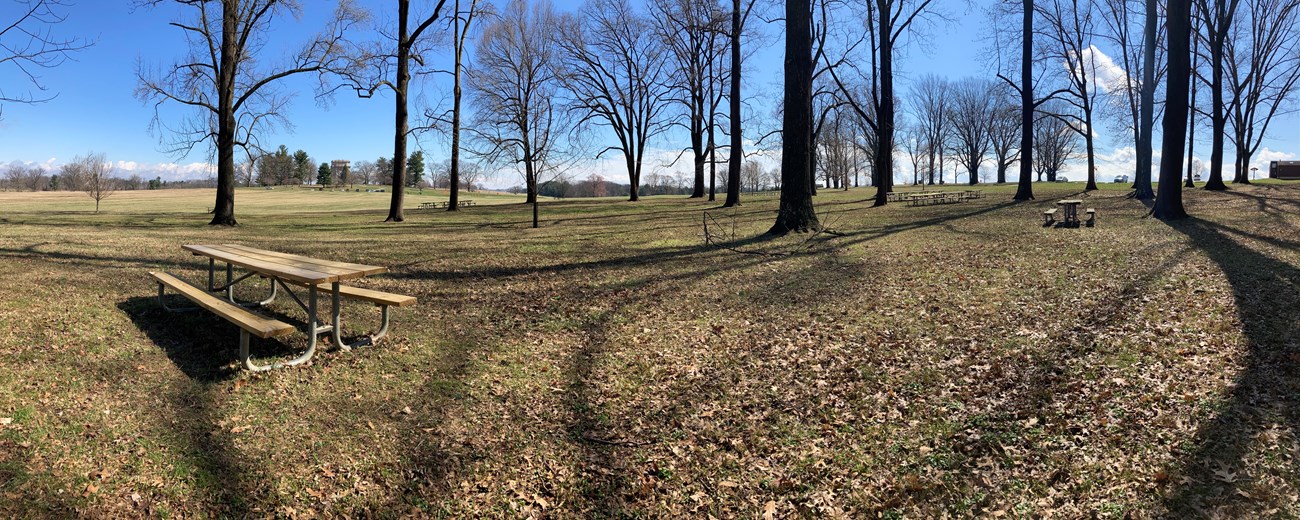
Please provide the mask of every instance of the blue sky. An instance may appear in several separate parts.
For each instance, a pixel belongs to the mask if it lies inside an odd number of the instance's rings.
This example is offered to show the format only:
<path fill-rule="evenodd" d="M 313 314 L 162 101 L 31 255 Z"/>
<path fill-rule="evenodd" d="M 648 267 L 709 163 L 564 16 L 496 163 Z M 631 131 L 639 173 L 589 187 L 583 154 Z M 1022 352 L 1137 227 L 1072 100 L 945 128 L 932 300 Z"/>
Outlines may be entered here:
<path fill-rule="evenodd" d="M 180 31 L 167 25 L 183 11 L 167 3 L 151 9 L 135 9 L 131 2 L 78 0 L 68 11 L 69 20 L 56 28 L 57 34 L 86 36 L 97 42 L 57 69 L 39 70 L 42 83 L 59 96 L 49 102 L 31 105 L 6 103 L 0 123 L 0 166 L 14 161 L 55 167 L 76 155 L 92 151 L 104 153 L 118 164 L 119 175 L 138 174 L 168 178 L 205 178 L 211 171 L 205 150 L 197 149 L 185 158 L 161 152 L 158 136 L 148 131 L 154 109 L 134 98 L 136 64 L 165 65 L 183 55 Z M 291 149 L 304 149 L 319 162 L 334 159 L 369 160 L 392 154 L 393 98 L 384 92 L 372 99 L 359 99 L 347 92 L 340 92 L 324 107 L 311 94 L 313 80 L 302 79 L 283 83 L 282 89 L 299 92 L 287 112 L 295 129 L 263 135 L 264 146 L 286 145 Z M 909 79 L 930 73 L 952 78 L 989 74 L 983 32 L 987 24 L 981 12 L 967 13 L 966 4 L 953 1 L 947 11 L 955 21 L 934 27 L 907 50 L 898 63 L 900 92 L 906 93 Z M 758 94 L 752 101 L 754 117 L 773 117 L 770 105 L 779 99 L 782 40 L 772 36 L 748 66 L 744 83 L 747 95 Z M 303 2 L 305 10 L 302 20 L 280 19 L 271 43 L 293 46 L 319 27 L 333 2 L 313 0 Z M 1102 179 L 1123 172 L 1132 155 L 1119 130 L 1098 127 Z M 1276 122 L 1266 146 L 1272 157 L 1300 157 L 1300 119 L 1294 115 Z M 448 144 L 440 135 L 426 134 L 416 138 L 432 164 L 446 157 Z M 651 155 L 658 162 L 650 168 L 662 168 L 685 142 L 684 136 L 669 136 Z M 427 102 L 444 98 L 450 82 L 448 78 L 433 76 L 420 86 L 420 97 Z M 617 160 L 601 160 L 582 167 L 612 180 L 626 180 Z M 377 12 L 380 19 L 392 19 L 393 2 L 370 1 L 359 2 Z M 7 69 L 0 74 L 7 92 L 27 87 Z M 0 19 L 9 20 L 18 3 L 0 2 Z M 504 175 L 488 184 L 503 186 L 519 183 L 514 176 Z M 560 10 L 578 10 L 580 2 L 557 0 Z M 163 119 L 174 124 L 183 113 L 173 106 Z M 774 35 L 779 25 L 766 28 Z M 420 109 L 412 104 L 413 119 Z"/>

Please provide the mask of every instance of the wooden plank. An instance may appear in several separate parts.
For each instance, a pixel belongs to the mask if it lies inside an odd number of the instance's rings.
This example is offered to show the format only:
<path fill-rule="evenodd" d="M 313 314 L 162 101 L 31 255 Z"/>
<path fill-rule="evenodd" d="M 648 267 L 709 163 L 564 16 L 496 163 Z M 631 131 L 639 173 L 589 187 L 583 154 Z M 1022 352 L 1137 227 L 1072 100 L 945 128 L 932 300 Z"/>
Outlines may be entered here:
<path fill-rule="evenodd" d="M 275 337 L 289 334 L 297 330 L 292 325 L 255 314 L 241 307 L 220 299 L 169 274 L 158 272 L 149 272 L 151 276 L 192 301 L 196 304 L 224 318 L 252 334 L 262 338 Z"/>
<path fill-rule="evenodd" d="M 339 275 L 344 279 L 356 278 L 388 271 L 386 267 L 333 261 L 261 249 L 235 244 L 222 244 L 220 248 L 230 251 L 239 252 L 255 258 L 309 270 Z"/>
<path fill-rule="evenodd" d="M 305 283 L 324 283 L 331 282 L 341 279 L 338 275 L 305 269 L 250 257 L 246 255 L 227 251 L 218 246 L 198 245 L 182 245 L 182 249 L 189 251 L 197 255 L 207 256 L 260 273 L 288 280 Z"/>
<path fill-rule="evenodd" d="M 366 301 L 380 305 L 385 305 L 401 307 L 413 304 L 417 301 L 416 297 L 344 285 L 340 285 L 339 291 L 341 296 L 348 298 Z M 332 284 L 318 284 L 317 289 L 327 295 L 332 293 Z M 295 284 L 303 287 L 307 284 Z"/>

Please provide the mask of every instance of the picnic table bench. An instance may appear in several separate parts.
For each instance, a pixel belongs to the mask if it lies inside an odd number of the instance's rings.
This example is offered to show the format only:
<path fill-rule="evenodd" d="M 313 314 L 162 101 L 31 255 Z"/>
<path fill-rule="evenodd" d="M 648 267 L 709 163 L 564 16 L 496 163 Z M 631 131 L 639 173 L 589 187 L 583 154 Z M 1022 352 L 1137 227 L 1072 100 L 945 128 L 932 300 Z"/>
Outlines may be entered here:
<path fill-rule="evenodd" d="M 440 203 L 438 202 L 421 202 L 418 207 L 418 209 L 430 209 L 437 208 Z"/>
<path fill-rule="evenodd" d="M 1082 204 L 1083 201 L 1079 199 L 1068 199 L 1057 201 L 1056 204 L 1064 208 L 1064 213 L 1062 225 L 1066 226 L 1075 227 L 1079 226 L 1079 220 L 1077 212 L 1078 206 Z"/>
<path fill-rule="evenodd" d="M 341 282 L 387 271 L 385 267 L 324 260 L 232 244 L 215 245 L 182 245 L 183 249 L 195 255 L 208 257 L 208 285 L 206 290 L 190 284 L 170 274 L 158 272 L 149 273 L 158 284 L 158 300 L 165 310 L 176 312 L 205 309 L 240 327 L 240 361 L 242 366 L 251 371 L 262 371 L 301 364 L 311 359 L 316 349 L 318 335 L 331 332 L 334 344 L 344 349 L 363 344 L 375 344 L 387 334 L 390 324 L 388 307 L 400 307 L 416 303 L 414 297 L 355 287 L 343 286 Z M 267 305 L 276 298 L 281 287 L 306 314 L 307 318 L 303 331 L 308 337 L 308 346 L 305 352 L 292 360 L 265 365 L 254 364 L 249 358 L 249 336 L 254 335 L 264 339 L 283 336 L 296 331 L 298 327 L 251 312 L 247 308 Z M 378 331 L 350 345 L 342 341 L 341 298 L 368 301 L 381 308 L 381 326 Z M 234 299 L 233 286 L 253 276 L 269 279 L 271 283 L 269 298 L 256 302 L 241 302 Z M 165 295 L 168 287 L 196 304 L 197 308 L 172 308 L 166 304 Z M 331 297 L 331 323 L 323 325 L 318 313 L 318 300 L 322 290 Z M 225 264 L 226 282 L 220 286 L 215 285 L 216 263 L 219 259 Z M 289 286 L 307 289 L 306 304 Z M 248 272 L 235 279 L 233 272 L 235 265 Z M 224 299 L 218 296 L 224 292 Z"/>

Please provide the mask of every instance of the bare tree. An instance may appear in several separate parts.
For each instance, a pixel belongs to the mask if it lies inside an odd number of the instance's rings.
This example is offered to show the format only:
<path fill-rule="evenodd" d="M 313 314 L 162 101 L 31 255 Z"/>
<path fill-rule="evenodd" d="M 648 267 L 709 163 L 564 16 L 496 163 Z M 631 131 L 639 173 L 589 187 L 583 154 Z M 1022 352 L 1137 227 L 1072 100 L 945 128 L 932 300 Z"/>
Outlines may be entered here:
<path fill-rule="evenodd" d="M 173 0 L 177 4 L 190 10 L 190 19 L 170 24 L 182 31 L 189 48 L 186 56 L 169 67 L 157 70 L 138 70 L 136 96 L 143 101 L 153 103 L 155 108 L 153 128 L 174 134 L 170 151 L 183 156 L 201 143 L 214 144 L 217 161 L 217 190 L 211 225 L 235 225 L 234 192 L 236 180 L 235 147 L 257 147 L 257 133 L 261 128 L 277 124 L 291 126 L 282 112 L 289 96 L 276 90 L 275 85 L 285 78 L 315 72 L 320 79 L 317 93 L 324 96 L 330 90 L 324 81 L 325 72 L 342 65 L 345 43 L 343 35 L 366 15 L 345 0 L 338 5 L 323 31 L 314 36 L 281 66 L 260 66 L 258 59 L 273 32 L 273 20 L 280 16 L 297 16 L 300 10 L 295 3 L 273 0 L 231 0 L 209 1 Z M 200 110 L 175 128 L 163 124 L 161 106 L 172 103 Z M 163 0 L 139 0 L 140 5 L 155 6 L 167 2 Z"/>
<path fill-rule="evenodd" d="M 645 152 L 649 141 L 668 130 L 671 124 L 666 115 L 671 103 L 668 74 L 668 52 L 654 35 L 649 22 L 635 12 L 628 0 L 592 0 L 582 10 L 582 15 L 561 15 L 555 35 L 562 51 L 561 81 L 574 98 L 572 108 L 582 115 L 578 125 L 593 121 L 611 129 L 619 142 L 602 150 L 622 152 L 631 186 L 629 201 L 639 200 L 638 191 Z"/>
<path fill-rule="evenodd" d="M 69 5 L 61 0 L 16 0 L 17 8 L 11 11 L 15 16 L 0 19 L 0 72 L 0 78 L 22 78 L 27 85 L 27 89 L 8 89 L 0 82 L 0 108 L 4 102 L 25 103 L 37 103 L 50 100 L 53 96 L 37 74 L 37 70 L 56 67 L 64 62 L 70 54 L 90 46 L 90 42 L 78 38 L 57 36 L 52 28 L 66 21 L 67 16 L 62 13 Z"/>
<path fill-rule="evenodd" d="M 28 166 L 20 164 L 12 164 L 5 170 L 5 180 L 10 189 L 17 191 L 40 191 L 48 187 L 50 181 L 44 169 L 38 166 Z"/>
<path fill-rule="evenodd" d="M 1104 106 L 1121 128 L 1132 133 L 1134 147 L 1138 157 L 1134 177 L 1136 190 L 1135 198 L 1146 200 L 1155 196 L 1151 190 L 1151 142 L 1149 134 L 1152 128 L 1150 121 L 1143 125 L 1143 98 L 1145 81 L 1138 77 L 1146 62 L 1144 37 L 1146 20 L 1144 0 L 1102 0 L 1103 4 L 1098 11 L 1102 27 L 1098 34 L 1099 39 L 1110 41 L 1124 74 L 1115 83 L 1107 85 L 1108 101 Z M 1153 79 L 1150 84 L 1152 93 L 1156 92 L 1166 69 L 1164 65 L 1164 26 L 1156 24 L 1159 20 L 1152 16 L 1152 51 L 1151 58 Z M 1153 101 L 1151 117 L 1158 117 L 1164 105 Z"/>
<path fill-rule="evenodd" d="M 78 161 L 74 161 L 61 166 L 58 174 L 60 187 L 70 191 L 82 191 L 87 183 L 87 172 Z"/>
<path fill-rule="evenodd" d="M 907 155 L 912 166 L 913 174 L 912 184 L 918 184 L 922 183 L 921 165 L 928 153 L 926 149 L 927 143 L 927 137 L 923 126 L 914 121 L 905 120 L 900 126 L 900 137 L 899 142 L 903 151 Z"/>
<path fill-rule="evenodd" d="M 1235 147 L 1235 167 L 1233 183 L 1249 184 L 1250 159 L 1257 152 L 1274 117 L 1286 108 L 1286 102 L 1294 96 L 1300 83 L 1300 0 L 1246 0 L 1245 12 L 1249 27 L 1235 26 L 1225 44 L 1227 85 L 1230 97 L 1228 105 L 1229 121 L 1232 131 L 1229 136 Z"/>
<path fill-rule="evenodd" d="M 950 110 L 949 94 L 951 87 L 947 79 L 934 75 L 927 75 L 912 84 L 912 96 L 916 101 L 914 105 L 914 116 L 925 137 L 925 148 L 928 164 L 928 184 L 936 184 L 935 172 L 942 172 L 945 145 L 951 131 L 949 114 Z M 940 174 L 939 183 L 943 182 Z"/>
<path fill-rule="evenodd" d="M 353 177 L 357 183 L 364 185 L 368 185 L 372 183 L 377 173 L 377 168 L 374 162 L 362 160 L 353 165 Z"/>
<path fill-rule="evenodd" d="M 393 91 L 395 116 L 393 157 L 390 168 L 380 168 L 380 180 L 388 176 L 392 186 L 389 212 L 385 222 L 404 222 L 403 202 L 407 179 L 407 142 L 413 131 L 409 124 L 409 100 L 411 92 L 411 61 L 424 66 L 423 56 L 431 45 L 430 38 L 423 38 L 430 26 L 439 19 L 446 0 L 437 0 L 432 10 L 422 16 L 417 15 L 412 29 L 411 0 L 397 0 L 398 21 L 395 34 L 385 33 L 385 40 L 364 45 L 354 57 L 345 72 L 346 82 L 363 98 L 372 97 L 381 87 Z"/>
<path fill-rule="evenodd" d="M 474 21 L 479 18 L 491 15 L 491 5 L 485 5 L 478 0 L 467 0 L 469 8 L 462 10 L 462 0 L 454 0 L 450 31 L 453 64 L 450 73 L 453 79 L 452 108 L 441 113 L 431 110 L 426 110 L 425 116 L 432 121 L 435 128 L 448 128 L 451 142 L 448 176 L 449 202 L 446 206 L 446 211 L 457 211 L 461 181 L 461 135 L 463 115 L 462 105 L 463 89 L 463 78 L 466 74 L 465 51 L 468 42 L 475 28 Z"/>
<path fill-rule="evenodd" d="M 708 87 L 716 81 L 711 58 L 717 55 L 717 39 L 721 32 L 724 13 L 714 0 L 654 0 L 650 5 L 656 33 L 670 53 L 672 75 L 677 80 L 670 83 L 673 93 L 673 102 L 684 109 L 685 126 L 689 136 L 694 168 L 694 185 L 690 198 L 703 198 L 705 187 L 705 165 L 708 160 L 708 151 L 705 144 L 709 116 Z"/>
<path fill-rule="evenodd" d="M 559 29 L 557 14 L 549 0 L 543 0 L 530 4 L 524 0 L 512 0 L 496 18 L 484 28 L 477 50 L 477 65 L 471 73 L 471 97 L 476 104 L 473 138 L 483 146 L 475 153 L 491 164 L 508 164 L 517 168 L 524 177 L 527 203 L 532 204 L 536 221 L 538 209 L 538 186 L 546 180 L 553 180 L 574 155 L 573 140 L 567 138 L 573 122 L 572 112 L 565 110 L 560 99 L 560 82 L 556 70 L 560 57 L 557 41 L 549 36 Z"/>
<path fill-rule="evenodd" d="M 1227 190 L 1222 178 L 1224 141 L 1228 117 L 1228 110 L 1224 101 L 1225 85 L 1225 55 L 1228 38 L 1234 24 L 1240 0 L 1192 0 L 1195 7 L 1196 19 L 1200 24 L 1200 37 L 1205 43 L 1210 73 L 1207 80 L 1210 92 L 1211 153 L 1210 158 L 1210 173 L 1204 188 L 1208 190 Z M 1171 2 L 1170 13 L 1174 9 Z M 1153 4 L 1154 0 L 1147 0 Z M 1172 41 L 1172 28 L 1170 37 Z"/>
<path fill-rule="evenodd" d="M 951 109 L 948 113 L 949 123 L 952 129 L 953 142 L 957 161 L 968 170 L 969 184 L 974 185 L 979 182 L 979 168 L 983 162 L 991 146 L 991 123 L 994 118 L 995 102 L 993 87 L 989 81 L 972 78 L 965 78 L 952 84 Z"/>
<path fill-rule="evenodd" d="M 95 213 L 99 212 L 101 201 L 112 195 L 117 189 L 119 185 L 119 179 L 111 177 L 112 167 L 111 163 L 107 162 L 104 154 L 97 154 L 92 153 L 76 157 L 70 164 L 73 170 L 78 170 L 84 179 L 84 183 L 81 189 L 95 201 Z"/>
<path fill-rule="evenodd" d="M 1061 118 L 1054 115 L 1064 109 L 1059 102 L 1046 103 L 1035 125 L 1035 129 L 1033 166 L 1041 181 L 1045 175 L 1049 182 L 1056 181 L 1058 174 L 1068 161 L 1078 156 L 1078 133 Z"/>
<path fill-rule="evenodd" d="M 729 108 L 730 140 L 728 168 L 729 189 L 723 207 L 732 207 L 740 204 L 739 188 L 741 173 L 740 169 L 743 162 L 743 143 L 741 106 L 743 101 L 741 87 L 741 79 L 743 60 L 741 49 L 741 37 L 750 14 L 757 0 L 750 0 L 742 10 L 742 0 L 732 0 L 730 40 L 728 46 L 730 53 L 730 66 L 728 72 L 730 87 L 728 92 Z M 735 188 L 730 187 L 734 184 Z"/>
<path fill-rule="evenodd" d="M 864 24 L 871 39 L 871 61 L 874 81 L 870 90 L 870 103 L 875 110 L 866 110 L 867 101 L 848 88 L 837 70 L 845 66 L 845 62 L 834 63 L 828 67 L 832 77 L 845 96 L 845 102 L 857 112 L 860 117 L 867 121 L 875 132 L 878 144 L 875 150 L 874 164 L 877 189 L 874 205 L 881 206 L 887 203 L 887 193 L 891 190 L 893 177 L 893 153 L 895 149 L 895 123 L 896 105 L 894 87 L 894 56 L 902 37 L 914 28 L 918 21 L 928 21 L 942 16 L 935 10 L 934 0 L 867 0 Z"/>
<path fill-rule="evenodd" d="M 1039 4 L 1039 12 L 1046 24 L 1041 34 L 1045 36 L 1041 42 L 1048 58 L 1065 66 L 1059 69 L 1064 74 L 1062 79 L 1066 86 L 1062 97 L 1063 103 L 1052 106 L 1069 107 L 1063 113 L 1047 112 L 1049 116 L 1060 120 L 1083 138 L 1087 163 L 1087 183 L 1084 189 L 1089 191 L 1098 189 L 1095 180 L 1094 116 L 1100 90 L 1097 80 L 1096 49 L 1092 43 L 1096 31 L 1096 7 L 1093 0 L 1047 0 Z"/>
<path fill-rule="evenodd" d="M 991 95 L 994 104 L 990 120 L 990 149 L 993 155 L 997 169 L 996 183 L 1001 184 L 1006 182 L 1006 174 L 1010 166 L 1020 160 L 1020 149 L 1017 145 L 1021 130 L 1021 122 L 1019 110 L 1005 85 L 995 86 Z"/>

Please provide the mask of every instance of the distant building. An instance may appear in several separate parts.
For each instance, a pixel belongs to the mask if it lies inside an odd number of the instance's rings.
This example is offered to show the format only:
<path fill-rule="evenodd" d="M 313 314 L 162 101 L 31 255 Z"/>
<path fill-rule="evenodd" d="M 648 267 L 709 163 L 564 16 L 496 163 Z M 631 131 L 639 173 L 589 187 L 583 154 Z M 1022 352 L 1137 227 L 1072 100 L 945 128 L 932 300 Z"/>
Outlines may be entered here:
<path fill-rule="evenodd" d="M 1289 180 L 1300 180 L 1300 161 L 1270 161 L 1269 178 Z"/>
<path fill-rule="evenodd" d="M 330 164 L 331 166 L 332 179 L 335 184 L 346 184 L 350 182 L 348 178 L 350 171 L 350 160 L 332 160 Z"/>

